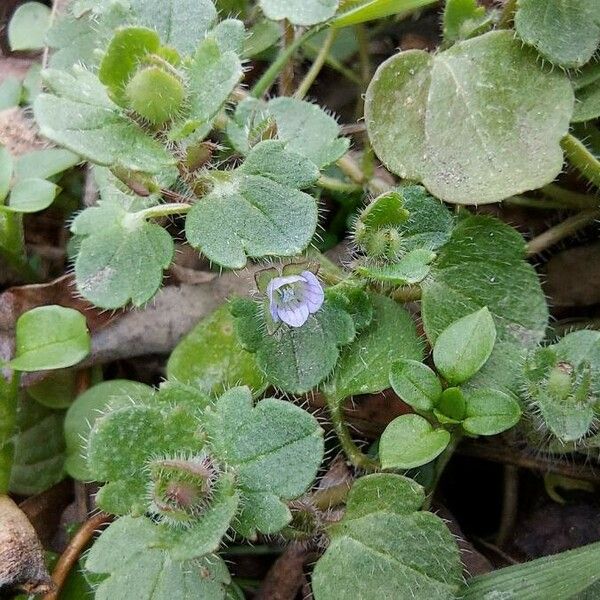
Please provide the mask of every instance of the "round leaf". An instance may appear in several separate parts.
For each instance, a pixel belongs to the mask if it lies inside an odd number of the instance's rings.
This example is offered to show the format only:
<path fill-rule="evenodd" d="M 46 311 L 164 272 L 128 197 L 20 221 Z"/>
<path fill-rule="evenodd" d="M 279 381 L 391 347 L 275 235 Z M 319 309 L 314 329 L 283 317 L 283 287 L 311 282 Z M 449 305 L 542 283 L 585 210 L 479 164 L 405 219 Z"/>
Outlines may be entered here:
<path fill-rule="evenodd" d="M 573 93 L 567 76 L 559 70 L 541 70 L 537 53 L 521 45 L 510 31 L 494 31 L 457 44 L 448 50 L 434 55 L 418 50 L 402 52 L 390 58 L 379 67 L 367 91 L 365 111 L 369 136 L 376 153 L 389 169 L 404 178 L 421 181 L 432 194 L 448 202 L 463 204 L 490 203 L 549 183 L 561 172 L 563 161 L 560 140 L 567 134 L 574 103 Z"/>
<path fill-rule="evenodd" d="M 494 435 L 513 427 L 519 420 L 521 416 L 521 411 L 518 401 L 512 396 L 499 390 L 487 389 L 481 389 L 468 394 L 466 398 L 466 418 L 461 425 L 469 433 L 477 435 Z"/>
<path fill-rule="evenodd" d="M 16 326 L 16 357 L 8 364 L 12 369 L 22 371 L 34 371 L 63 368 L 76 364 L 88 355 L 90 348 L 90 339 L 84 316 L 76 310 L 55 305 L 50 305 L 32 309 L 19 317 Z"/>
<path fill-rule="evenodd" d="M 393 363 L 390 372 L 390 383 L 396 394 L 405 402 L 417 410 L 431 410 L 441 395 L 442 393 L 442 386 L 436 374 L 426 365 L 418 361 L 403 359 Z"/>
<path fill-rule="evenodd" d="M 443 330 L 435 343 L 433 351 L 433 358 L 435 365 L 448 382 L 452 384 L 461 384 L 477 373 L 488 359 L 493 349 L 496 338 L 496 330 L 494 321 L 488 309 L 484 307 L 478 311 L 462 318 Z"/>
<path fill-rule="evenodd" d="M 25 213 L 31 213 L 40 211 L 49 207 L 52 203 L 60 190 L 58 186 L 46 180 L 33 178 L 19 180 L 15 183 L 10 193 L 8 205 L 6 208 L 14 212 Z"/>
<path fill-rule="evenodd" d="M 44 42 L 47 31 L 50 25 L 51 11 L 47 6 L 39 2 L 27 2 L 17 8 L 9 24 L 8 33 L 9 44 L 12 51 L 31 50 L 38 50 L 44 47 Z"/>
<path fill-rule="evenodd" d="M 427 420 L 417 414 L 409 414 L 397 417 L 387 426 L 380 439 L 379 449 L 382 468 L 387 469 L 411 469 L 429 463 L 442 453 L 450 441 L 451 435 L 446 429 L 434 429 Z"/>

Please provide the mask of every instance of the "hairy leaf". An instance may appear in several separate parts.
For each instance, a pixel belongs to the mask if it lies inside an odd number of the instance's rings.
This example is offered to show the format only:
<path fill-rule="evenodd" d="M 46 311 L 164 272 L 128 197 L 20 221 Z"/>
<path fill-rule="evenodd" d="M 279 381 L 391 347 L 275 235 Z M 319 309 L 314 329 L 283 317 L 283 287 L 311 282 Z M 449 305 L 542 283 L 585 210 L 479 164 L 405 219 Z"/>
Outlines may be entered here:
<path fill-rule="evenodd" d="M 266 379 L 258 367 L 254 355 L 246 351 L 240 344 L 234 329 L 234 321 L 227 305 L 223 305 L 196 325 L 179 343 L 173 351 L 167 364 L 167 374 L 169 378 L 192 384 L 210 394 L 218 394 L 235 385 L 248 385 L 256 395 L 265 390 L 267 384 Z"/>
<path fill-rule="evenodd" d="M 64 71 L 48 70 L 44 71 L 44 81 L 51 91 L 39 95 L 34 102 L 34 113 L 43 135 L 94 163 L 109 166 L 119 166 L 129 170 L 150 173 L 158 173 L 171 167 L 175 160 L 160 143 L 144 132 L 141 127 L 124 115 L 119 107 L 110 100 L 104 87 L 94 75 L 81 68 L 75 67 L 72 75 Z"/>
<path fill-rule="evenodd" d="M 234 527 L 249 538 L 257 529 L 264 533 L 274 533 L 283 527 L 292 517 L 282 500 L 291 500 L 301 495 L 313 481 L 322 460 L 324 447 L 323 431 L 314 417 L 291 403 L 271 398 L 263 399 L 253 407 L 250 390 L 246 388 L 233 388 L 220 397 L 212 414 L 208 412 L 206 425 L 212 452 L 235 472 L 240 491 L 248 497 L 245 504 L 242 498 L 243 509 Z"/>
<path fill-rule="evenodd" d="M 174 244 L 170 234 L 158 224 L 146 220 L 141 212 L 129 212 L 113 199 L 107 199 L 95 207 L 88 208 L 73 221 L 71 231 L 82 239 L 75 263 L 75 272 L 78 291 L 97 306 L 105 308 L 120 308 L 129 302 L 138 307 L 151 299 L 162 283 L 163 272 L 173 260 Z"/>
<path fill-rule="evenodd" d="M 535 52 L 521 46 L 509 31 L 495 31 L 456 44 L 452 48 L 434 56 L 420 50 L 412 50 L 395 55 L 380 66 L 369 87 L 366 99 L 366 118 L 369 135 L 375 151 L 389 169 L 404 178 L 421 181 L 432 194 L 446 201 L 461 204 L 477 204 L 495 202 L 514 194 L 537 188 L 552 181 L 561 170 L 563 159 L 559 142 L 566 133 L 573 108 L 573 97 L 567 76 L 558 70 L 548 71 L 540 69 Z"/>
<path fill-rule="evenodd" d="M 313 574 L 313 589 L 316 600 L 336 600 L 342 597 L 355 597 L 364 600 L 377 600 L 383 598 L 406 600 L 422 599 L 451 600 L 455 598 L 461 584 L 461 567 L 458 549 L 451 534 L 441 519 L 430 513 L 417 511 L 424 498 L 422 489 L 409 479 L 398 475 L 376 474 L 360 478 L 354 485 L 349 496 L 347 513 L 340 523 L 330 527 L 331 543 L 322 558 L 318 561 Z"/>
<path fill-rule="evenodd" d="M 371 295 L 374 310 L 371 324 L 360 332 L 352 343 L 343 350 L 333 376 L 324 386 L 326 393 L 341 400 L 356 394 L 377 393 L 389 387 L 389 364 L 399 359 L 421 360 L 423 355 L 423 345 L 417 334 L 414 322 L 406 310 L 392 300 L 381 295 Z"/>
<path fill-rule="evenodd" d="M 350 342 L 356 333 L 352 318 L 348 313 L 333 306 L 328 302 L 316 313 L 310 316 L 303 326 L 296 328 L 283 325 L 271 334 L 267 333 L 261 309 L 253 301 L 238 299 L 231 305 L 241 343 L 251 351 L 256 353 L 256 361 L 269 382 L 284 391 L 297 394 L 305 393 L 314 388 L 331 373 L 339 357 L 339 347 Z"/>
<path fill-rule="evenodd" d="M 426 335 L 434 343 L 441 331 L 460 318 L 487 306 L 493 317 L 499 340 L 511 342 L 520 346 L 531 347 L 540 342 L 544 335 L 548 317 L 548 310 L 536 272 L 525 260 L 525 244 L 520 234 L 510 227 L 493 218 L 481 216 L 469 216 L 459 221 L 449 242 L 442 248 L 432 269 L 430 278 L 423 284 L 422 313 Z"/>
<path fill-rule="evenodd" d="M 78 396 L 66 413 L 64 424 L 64 433 L 67 456 L 65 466 L 67 473 L 72 477 L 81 481 L 90 481 L 92 477 L 86 463 L 87 444 L 90 433 L 96 421 L 106 412 L 131 405 L 142 400 L 146 401 L 153 393 L 153 389 L 139 382 L 118 379 L 99 383 Z"/>
<path fill-rule="evenodd" d="M 94 544 L 85 561 L 85 569 L 92 573 L 105 575 L 95 590 L 95 599 L 100 600 L 124 600 L 131 597 L 132 589 L 139 600 L 170 600 L 175 597 L 182 600 L 224 600 L 226 596 L 226 586 L 231 581 L 225 562 L 215 555 L 205 557 L 198 561 L 182 561 L 174 559 L 169 549 L 160 547 L 157 529 L 153 523 L 145 517 L 124 517 L 117 520 L 106 529 Z"/>
<path fill-rule="evenodd" d="M 245 266 L 248 257 L 277 256 L 290 256 L 298 254 L 309 244 L 317 225 L 317 207 L 313 198 L 299 189 L 309 186 L 316 181 L 318 174 L 316 167 L 304 157 L 285 151 L 282 142 L 265 141 L 255 147 L 241 167 L 230 173 L 220 173 L 219 180 L 215 178 L 213 190 L 197 202 L 189 213 L 186 222 L 186 236 L 191 245 L 198 249 L 210 259 L 220 265 L 231 268 L 241 268 Z"/>
<path fill-rule="evenodd" d="M 585 0 L 520 0 L 514 19 L 517 33 L 522 40 L 535 48 L 545 58 L 557 65 L 567 68 L 579 68 L 590 60 L 600 44 L 600 5 L 596 2 L 589 2 Z"/>

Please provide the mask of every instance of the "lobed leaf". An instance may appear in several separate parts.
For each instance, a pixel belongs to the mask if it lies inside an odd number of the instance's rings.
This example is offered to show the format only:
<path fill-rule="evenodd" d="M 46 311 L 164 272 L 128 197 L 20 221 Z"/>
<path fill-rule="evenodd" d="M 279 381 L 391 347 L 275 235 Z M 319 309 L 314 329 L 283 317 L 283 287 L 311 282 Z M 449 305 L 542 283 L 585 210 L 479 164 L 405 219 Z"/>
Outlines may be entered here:
<path fill-rule="evenodd" d="M 157 528 L 147 517 L 122 517 L 110 525 L 95 542 L 86 558 L 85 565 L 86 570 L 91 573 L 105 575 L 95 590 L 95 599 L 100 600 L 124 600 L 131 597 L 132 588 L 139 600 L 169 600 L 175 597 L 182 600 L 226 600 L 226 587 L 231 581 L 226 565 L 218 556 L 213 555 L 194 561 L 175 560 L 170 549 L 159 547 Z"/>
<path fill-rule="evenodd" d="M 512 343 L 522 347 L 533 347 L 543 339 L 548 319 L 548 308 L 535 270 L 525 260 L 525 244 L 520 234 L 510 227 L 493 218 L 481 216 L 469 216 L 460 220 L 453 232 L 450 241 L 442 248 L 432 269 L 430 278 L 423 283 L 422 312 L 425 331 L 430 341 L 434 343 L 441 332 L 453 322 L 487 305 L 494 319 L 498 340 Z"/>
<path fill-rule="evenodd" d="M 219 179 L 215 179 L 212 191 L 197 202 L 188 214 L 186 221 L 186 236 L 190 244 L 219 265 L 230 268 L 240 268 L 245 267 L 248 257 L 279 256 L 291 256 L 301 253 L 310 242 L 317 226 L 317 207 L 313 198 L 299 189 L 315 182 L 319 173 L 310 160 L 284 150 L 282 142 L 264 140 L 254 148 L 243 165 L 231 173 L 221 173 Z"/>
<path fill-rule="evenodd" d="M 431 513 L 416 511 L 424 499 L 422 489 L 409 479 L 398 475 L 376 474 L 360 478 L 353 486 L 348 501 L 348 512 L 341 522 L 330 529 L 331 542 L 325 553 L 318 561 L 313 574 L 313 590 L 316 600 L 336 600 L 341 597 L 354 596 L 363 600 L 376 600 L 382 598 L 405 600 L 421 599 L 450 600 L 455 598 L 461 584 L 461 567 L 458 549 L 452 536 L 441 519 Z"/>
<path fill-rule="evenodd" d="M 73 74 L 52 69 L 44 71 L 43 78 L 50 91 L 39 95 L 34 102 L 34 115 L 43 135 L 60 145 L 96 164 L 121 167 L 128 170 L 149 173 L 159 173 L 174 166 L 175 160 L 160 143 L 150 136 L 138 125 L 123 114 L 121 110 L 108 96 L 106 90 L 97 77 L 81 68 L 73 67 Z"/>

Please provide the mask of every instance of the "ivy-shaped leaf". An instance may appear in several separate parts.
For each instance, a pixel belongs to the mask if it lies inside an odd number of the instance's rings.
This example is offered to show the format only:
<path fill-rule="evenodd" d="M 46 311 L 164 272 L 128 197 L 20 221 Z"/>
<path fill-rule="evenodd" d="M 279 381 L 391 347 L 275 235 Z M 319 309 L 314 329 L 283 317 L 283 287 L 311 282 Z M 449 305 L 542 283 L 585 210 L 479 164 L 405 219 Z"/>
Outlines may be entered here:
<path fill-rule="evenodd" d="M 336 120 L 317 105 L 293 98 L 279 97 L 266 102 L 253 98 L 247 98 L 236 107 L 233 120 L 228 124 L 227 133 L 234 148 L 246 155 L 263 134 L 271 136 L 273 130 L 276 134 L 276 138 L 286 143 L 286 149 L 310 159 L 320 169 L 332 163 L 346 153 L 349 145 L 349 139 L 339 137 L 340 129 Z"/>
<path fill-rule="evenodd" d="M 519 0 L 514 20 L 517 34 L 526 43 L 534 47 L 542 56 L 558 66 L 569 68 L 579 68 L 589 61 L 597 50 L 600 40 L 600 5 L 596 2 L 589 2 L 585 0 Z"/>
<path fill-rule="evenodd" d="M 306 393 L 314 388 L 333 371 L 339 356 L 339 347 L 350 342 L 356 333 L 352 318 L 346 311 L 327 301 L 321 309 L 309 317 L 305 324 L 298 328 L 282 326 L 271 334 L 267 332 L 261 307 L 251 300 L 237 299 L 231 305 L 241 343 L 251 352 L 255 352 L 257 364 L 271 384 L 284 391 L 296 394 Z"/>
<path fill-rule="evenodd" d="M 309 159 L 321 169 L 337 160 L 347 152 L 349 145 L 349 138 L 339 138 L 339 126 L 335 119 L 318 106 L 304 101 L 291 98 L 279 97 L 268 102 L 266 109 L 274 118 L 277 128 L 277 138 L 285 142 L 287 150 L 304 156 Z"/>
<path fill-rule="evenodd" d="M 128 170 L 149 173 L 159 173 L 170 168 L 175 164 L 175 160 L 164 147 L 124 114 L 120 108 L 108 97 L 107 92 L 96 76 L 80 67 L 73 67 L 73 74 L 56 70 L 46 70 L 43 75 L 45 84 L 49 87 L 49 93 L 42 93 L 36 99 L 34 105 L 35 118 L 43 135 L 94 163 L 101 165 L 118 166 Z"/>
<path fill-rule="evenodd" d="M 222 460 L 235 472 L 237 483 L 242 494 L 242 510 L 235 524 L 236 530 L 246 537 L 252 537 L 257 529 L 265 534 L 279 532 L 291 519 L 291 514 L 283 501 L 297 498 L 307 489 L 314 479 L 322 460 L 324 448 L 323 431 L 313 416 L 291 403 L 271 398 L 261 400 L 254 407 L 249 388 L 232 388 L 219 398 L 214 410 L 206 413 L 206 425 L 213 455 Z"/>
<path fill-rule="evenodd" d="M 108 482 L 98 493 L 97 502 L 100 507 L 114 514 L 142 514 L 148 510 L 148 473 L 146 469 L 151 457 L 177 457 L 184 449 L 191 455 L 198 455 L 203 451 L 204 444 L 198 424 L 185 405 L 172 406 L 168 403 L 162 403 L 155 400 L 147 403 L 132 405 L 111 411 L 96 421 L 89 437 L 87 452 L 87 466 L 95 480 Z"/>
<path fill-rule="evenodd" d="M 172 262 L 174 251 L 174 243 L 169 233 L 161 226 L 145 219 L 143 211 L 129 212 L 118 202 L 113 199 L 101 201 L 97 206 L 86 209 L 72 223 L 71 230 L 81 241 L 75 264 L 76 287 L 82 295 L 97 306 L 104 308 L 119 308 L 130 302 L 135 306 L 143 305 L 155 294 L 162 282 L 163 272 Z"/>
<path fill-rule="evenodd" d="M 254 148 L 241 167 L 231 172 L 218 172 L 213 175 L 213 190 L 197 202 L 188 214 L 186 221 L 186 235 L 189 243 L 219 265 L 231 268 L 241 268 L 245 266 L 248 257 L 279 256 L 291 256 L 301 253 L 310 242 L 317 226 L 317 207 L 314 199 L 299 189 L 309 187 L 318 177 L 318 171 L 312 162 L 299 155 L 286 151 L 282 142 L 274 141 L 263 141 Z"/>
<path fill-rule="evenodd" d="M 548 317 L 548 309 L 535 269 L 525 261 L 525 244 L 520 234 L 511 227 L 494 218 L 482 216 L 468 216 L 459 221 L 450 240 L 441 250 L 432 268 L 430 277 L 423 285 L 422 312 L 425 331 L 431 342 L 435 342 L 441 331 L 459 319 L 486 306 L 494 318 L 498 339 L 522 346 L 534 346 L 543 339 Z"/>
<path fill-rule="evenodd" d="M 375 151 L 388 168 L 403 178 L 421 181 L 432 194 L 448 202 L 463 204 L 478 204 L 496 202 L 514 194 L 540 187 L 552 181 L 562 169 L 563 160 L 560 141 L 567 132 L 573 108 L 573 96 L 567 76 L 563 72 L 541 70 L 535 52 L 521 46 L 510 31 L 495 31 L 456 44 L 450 49 L 435 55 L 419 50 L 402 52 L 390 58 L 379 67 L 368 89 L 366 99 L 366 118 L 369 135 Z"/>
<path fill-rule="evenodd" d="M 375 474 L 360 478 L 354 485 L 349 495 L 346 514 L 341 522 L 330 527 L 331 543 L 322 558 L 318 561 L 313 574 L 313 589 L 316 600 L 336 600 L 342 597 L 353 597 L 369 600 L 385 598 L 452 600 L 456 597 L 462 582 L 459 552 L 455 541 L 443 521 L 434 514 L 417 510 L 424 501 L 423 489 L 411 480 L 399 475 Z"/>
<path fill-rule="evenodd" d="M 106 482 L 97 495 L 98 507 L 113 513 L 139 515 L 150 512 L 164 522 L 156 526 L 160 531 L 161 547 L 170 548 L 174 557 L 180 560 L 198 557 L 216 551 L 232 521 L 241 534 L 252 538 L 256 531 L 275 534 L 292 519 L 285 501 L 296 498 L 305 492 L 315 477 L 323 455 L 323 432 L 314 417 L 293 404 L 271 398 L 262 400 L 254 406 L 250 389 L 246 387 L 232 388 L 213 403 L 199 392 L 180 384 L 169 383 L 152 396 L 140 397 L 138 403 L 112 409 L 96 421 L 89 436 L 87 455 L 89 472 L 94 479 Z"/>
<path fill-rule="evenodd" d="M 260 7 L 268 18 L 274 20 L 279 20 L 286 19 L 295 25 L 305 26 L 312 25 L 325 21 L 333 16 L 338 8 L 339 0 L 260 0 Z"/>
<path fill-rule="evenodd" d="M 227 586 L 231 580 L 225 563 L 217 556 L 213 555 L 194 561 L 183 561 L 174 559 L 169 549 L 160 547 L 157 527 L 146 517 L 123 517 L 111 524 L 94 543 L 85 561 L 85 569 L 92 574 L 104 575 L 95 591 L 95 599 L 100 600 L 124 600 L 131 597 L 132 589 L 139 600 L 169 600 L 176 598 L 183 600 L 226 600 Z"/>
<path fill-rule="evenodd" d="M 183 118 L 175 122 L 169 134 L 172 139 L 176 140 L 181 139 L 199 130 L 204 137 L 210 129 L 213 120 L 240 80 L 243 74 L 242 66 L 237 52 L 229 47 L 225 40 L 220 40 L 217 36 L 218 28 L 201 42 L 186 69 L 188 84 L 187 110 Z M 240 21 L 231 21 L 239 24 L 243 33 L 243 25 Z"/>

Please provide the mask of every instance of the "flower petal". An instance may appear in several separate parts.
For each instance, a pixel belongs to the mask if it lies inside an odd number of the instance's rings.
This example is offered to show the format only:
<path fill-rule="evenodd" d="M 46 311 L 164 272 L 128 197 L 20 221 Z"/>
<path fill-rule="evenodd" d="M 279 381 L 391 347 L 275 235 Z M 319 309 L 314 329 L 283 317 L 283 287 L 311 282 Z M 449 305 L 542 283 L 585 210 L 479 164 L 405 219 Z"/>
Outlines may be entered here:
<path fill-rule="evenodd" d="M 321 307 L 324 301 L 324 291 L 317 277 L 311 271 L 304 271 L 302 275 L 306 281 L 303 298 L 311 314 L 317 312 Z"/>
<path fill-rule="evenodd" d="M 310 314 L 308 308 L 305 304 L 301 304 L 294 308 L 283 307 L 279 309 L 278 314 L 282 321 L 292 327 L 300 327 L 306 322 Z"/>

